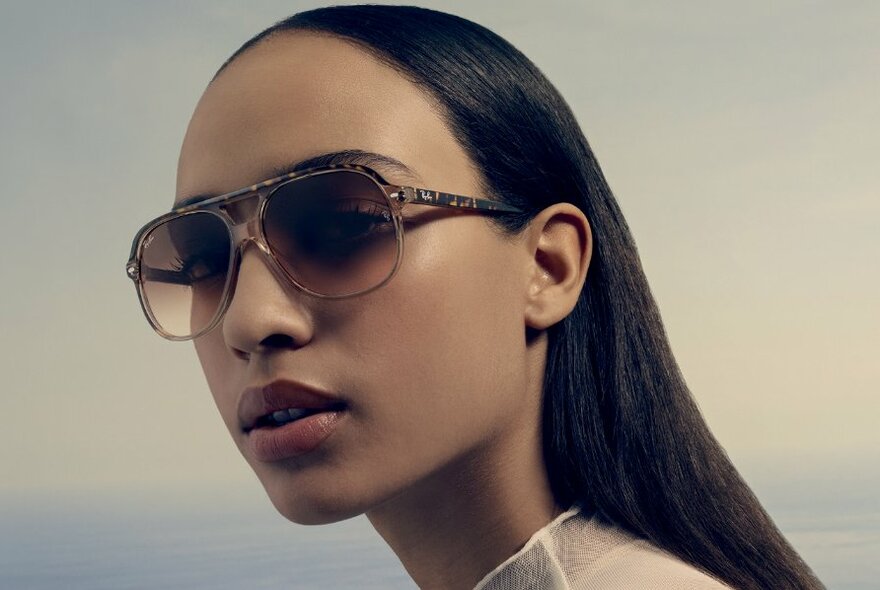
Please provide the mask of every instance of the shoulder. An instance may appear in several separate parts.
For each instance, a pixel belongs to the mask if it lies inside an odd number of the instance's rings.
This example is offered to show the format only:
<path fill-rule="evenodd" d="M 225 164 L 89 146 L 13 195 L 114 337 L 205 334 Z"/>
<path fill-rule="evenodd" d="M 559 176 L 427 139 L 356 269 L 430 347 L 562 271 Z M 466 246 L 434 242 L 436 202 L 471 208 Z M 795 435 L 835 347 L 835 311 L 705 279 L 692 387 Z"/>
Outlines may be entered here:
<path fill-rule="evenodd" d="M 589 577 L 589 582 L 583 588 L 610 590 L 628 590 L 643 589 L 659 590 L 663 589 L 688 590 L 732 590 L 728 586 L 678 558 L 644 541 L 635 541 L 608 554 L 600 566 Z"/>
<path fill-rule="evenodd" d="M 674 555 L 620 528 L 583 515 L 579 513 L 564 523 L 556 537 L 557 543 L 555 549 L 559 555 L 561 564 L 568 563 L 564 568 L 572 589 L 595 590 L 731 590 L 731 588 Z"/>
<path fill-rule="evenodd" d="M 675 556 L 620 528 L 583 515 L 576 508 L 563 514 L 534 535 L 522 549 L 492 572 L 476 587 L 480 590 L 521 590 L 529 589 L 554 590 L 730 590 L 732 589 Z"/>
<path fill-rule="evenodd" d="M 730 590 L 729 587 L 675 556 L 644 540 L 636 537 L 620 528 L 583 515 L 578 512 L 561 524 L 556 535 L 555 551 L 559 554 L 561 563 L 569 563 L 567 575 L 571 581 L 571 588 L 615 590 L 651 589 L 702 590 Z"/>

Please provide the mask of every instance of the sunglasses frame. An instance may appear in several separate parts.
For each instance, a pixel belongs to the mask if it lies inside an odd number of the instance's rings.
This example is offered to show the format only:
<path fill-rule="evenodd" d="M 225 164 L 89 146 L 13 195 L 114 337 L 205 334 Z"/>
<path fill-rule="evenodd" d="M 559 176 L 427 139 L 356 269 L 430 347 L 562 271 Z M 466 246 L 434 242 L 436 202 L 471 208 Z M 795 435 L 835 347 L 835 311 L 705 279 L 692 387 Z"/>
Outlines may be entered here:
<path fill-rule="evenodd" d="M 161 336 L 171 341 L 184 341 L 194 339 L 214 329 L 224 316 L 231 301 L 243 251 L 247 241 L 253 241 L 269 261 L 272 269 L 295 287 L 315 297 L 327 299 L 342 299 L 361 295 L 380 288 L 389 282 L 397 272 L 403 258 L 404 236 L 402 209 L 408 203 L 500 213 L 523 213 L 523 210 L 499 201 L 477 198 L 420 188 L 388 184 L 376 171 L 365 166 L 350 164 L 337 164 L 296 171 L 192 204 L 177 208 L 145 224 L 135 235 L 126 267 L 126 274 L 135 284 L 141 308 L 152 328 Z M 368 177 L 381 191 L 389 203 L 397 245 L 396 259 L 393 268 L 385 279 L 370 288 L 340 295 L 326 295 L 308 288 L 297 281 L 278 259 L 266 238 L 265 229 L 265 212 L 270 198 L 282 187 L 291 182 L 304 178 L 341 171 L 354 172 Z M 230 233 L 230 260 L 222 297 L 214 316 L 206 327 L 189 336 L 176 336 L 163 329 L 148 304 L 144 285 L 145 275 L 152 273 L 166 274 L 174 271 L 142 268 L 145 240 L 155 228 L 172 220 L 196 213 L 217 215 Z M 259 199 L 244 221 L 236 223 L 227 210 L 230 205 L 254 197 Z M 165 275 L 165 282 L 177 282 Z"/>

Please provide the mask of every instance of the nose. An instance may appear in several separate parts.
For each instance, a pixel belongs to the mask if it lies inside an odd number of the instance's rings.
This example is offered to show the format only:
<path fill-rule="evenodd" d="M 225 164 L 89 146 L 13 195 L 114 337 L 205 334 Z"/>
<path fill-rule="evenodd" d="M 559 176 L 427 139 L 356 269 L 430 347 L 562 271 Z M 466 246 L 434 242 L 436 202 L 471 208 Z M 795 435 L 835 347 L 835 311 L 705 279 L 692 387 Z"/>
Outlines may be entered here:
<path fill-rule="evenodd" d="M 236 281 L 232 286 L 233 294 L 222 323 L 222 333 L 227 346 L 237 355 L 247 357 L 253 354 L 280 348 L 296 348 L 306 345 L 313 337 L 313 317 L 303 302 L 306 295 L 294 287 L 274 266 L 268 255 L 251 239 L 243 244 Z"/>

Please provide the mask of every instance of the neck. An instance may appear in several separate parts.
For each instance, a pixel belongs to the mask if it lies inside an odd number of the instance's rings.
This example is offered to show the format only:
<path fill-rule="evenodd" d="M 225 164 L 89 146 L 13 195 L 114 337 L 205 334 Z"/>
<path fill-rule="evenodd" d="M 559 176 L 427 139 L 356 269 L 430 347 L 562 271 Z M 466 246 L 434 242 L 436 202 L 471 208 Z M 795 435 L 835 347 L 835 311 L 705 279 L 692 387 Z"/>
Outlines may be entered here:
<path fill-rule="evenodd" d="M 432 475 L 407 491 L 371 510 L 367 515 L 373 525 L 398 556 L 411 577 L 423 589 L 471 590 L 486 574 L 519 550 L 532 535 L 562 512 L 553 499 L 541 450 L 540 426 L 536 424 L 525 432 L 521 430 L 507 440 L 496 441 Z"/>

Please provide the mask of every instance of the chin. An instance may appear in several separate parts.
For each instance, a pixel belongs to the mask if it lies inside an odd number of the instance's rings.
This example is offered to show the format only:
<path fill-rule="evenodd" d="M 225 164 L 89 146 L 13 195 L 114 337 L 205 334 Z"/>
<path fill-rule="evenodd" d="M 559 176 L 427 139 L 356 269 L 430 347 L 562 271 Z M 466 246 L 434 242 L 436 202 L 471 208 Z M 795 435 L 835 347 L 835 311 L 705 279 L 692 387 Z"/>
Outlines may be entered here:
<path fill-rule="evenodd" d="M 337 487 L 330 489 L 326 486 L 297 485 L 289 481 L 270 481 L 261 480 L 268 497 L 277 511 L 289 521 L 303 525 L 317 525 L 334 523 L 361 515 L 369 509 L 369 504 L 355 494 L 349 493 Z"/>

